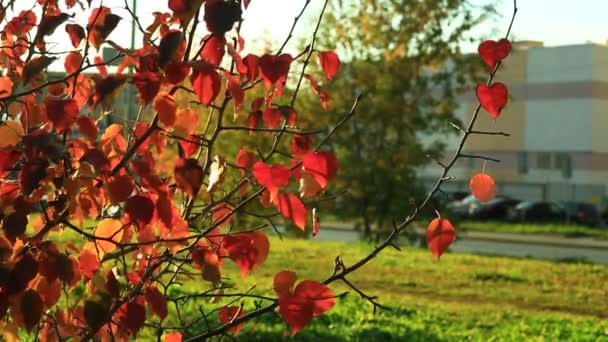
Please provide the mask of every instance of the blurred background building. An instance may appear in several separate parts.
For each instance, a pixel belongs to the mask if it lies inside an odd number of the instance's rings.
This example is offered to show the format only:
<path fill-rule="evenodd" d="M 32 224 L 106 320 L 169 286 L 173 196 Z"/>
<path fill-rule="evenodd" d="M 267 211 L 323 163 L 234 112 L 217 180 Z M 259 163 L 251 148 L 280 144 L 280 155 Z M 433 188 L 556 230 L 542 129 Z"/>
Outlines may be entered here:
<path fill-rule="evenodd" d="M 476 125 L 476 130 L 509 132 L 511 137 L 480 135 L 472 135 L 463 150 L 467 153 L 487 156 L 499 159 L 501 163 L 487 162 L 485 170 L 495 178 L 501 194 L 525 200 L 574 201 L 598 204 L 605 201 L 608 174 L 608 45 L 586 44 L 551 47 L 545 47 L 541 41 L 522 41 L 514 44 L 512 52 L 497 75 L 496 80 L 506 84 L 510 92 L 509 102 L 496 122 L 482 109 Z M 447 183 L 443 188 L 447 191 L 467 190 L 469 177 L 482 171 L 484 160 L 476 159 L 461 159 L 451 173 L 456 179 Z M 466 125 L 478 103 L 475 94 L 471 92 L 462 96 L 457 115 Z M 434 165 L 429 165 L 425 174 L 430 185 L 440 170 Z M 449 137 L 447 159 L 456 145 L 459 137 Z"/>

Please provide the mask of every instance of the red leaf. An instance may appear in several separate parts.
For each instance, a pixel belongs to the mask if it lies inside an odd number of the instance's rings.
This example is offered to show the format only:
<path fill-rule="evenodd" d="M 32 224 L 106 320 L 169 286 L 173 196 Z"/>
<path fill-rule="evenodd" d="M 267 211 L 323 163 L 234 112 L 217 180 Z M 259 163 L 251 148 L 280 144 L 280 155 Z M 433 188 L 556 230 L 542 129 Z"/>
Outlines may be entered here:
<path fill-rule="evenodd" d="M 174 16 L 179 19 L 182 27 L 187 26 L 189 22 L 198 10 L 202 4 L 204 0 L 169 0 L 169 8 L 174 12 Z"/>
<path fill-rule="evenodd" d="M 145 290 L 144 296 L 150 310 L 151 311 L 158 315 L 161 321 L 165 319 L 168 313 L 166 297 L 154 286 L 148 286 Z"/>
<path fill-rule="evenodd" d="M 190 73 L 191 68 L 187 63 L 177 62 L 172 62 L 167 65 L 165 76 L 165 81 L 171 84 L 178 85 L 182 83 Z"/>
<path fill-rule="evenodd" d="M 478 52 L 483 61 L 493 70 L 497 64 L 508 56 L 512 46 L 511 42 L 508 39 L 504 38 L 497 42 L 492 40 L 487 40 L 481 43 L 478 48 Z"/>
<path fill-rule="evenodd" d="M 278 108 L 274 108 L 268 107 L 263 113 L 263 117 L 262 117 L 268 128 L 272 129 L 278 126 L 283 116 L 280 109 Z"/>
<path fill-rule="evenodd" d="M 166 94 L 155 99 L 154 108 L 157 111 L 159 120 L 165 127 L 170 128 L 174 125 L 177 119 L 177 107 L 174 99 Z"/>
<path fill-rule="evenodd" d="M 116 298 L 120 298 L 120 285 L 118 281 L 114 275 L 114 271 L 110 270 L 106 273 L 106 277 L 105 287 L 106 291 L 113 297 Z"/>
<path fill-rule="evenodd" d="M 252 113 L 251 111 L 247 119 L 247 127 L 250 128 L 250 134 L 254 134 L 254 129 L 256 129 L 262 116 L 262 112 L 260 111 L 253 111 Z"/>
<path fill-rule="evenodd" d="M 330 104 L 329 101 L 329 95 L 325 92 L 321 90 L 321 88 L 317 82 L 312 76 L 308 74 L 304 74 L 304 77 L 309 80 L 310 84 L 314 91 L 318 96 L 321 102 L 321 106 L 324 110 L 328 109 Z"/>
<path fill-rule="evenodd" d="M 79 116 L 76 120 L 76 124 L 80 132 L 88 138 L 91 142 L 95 142 L 99 133 L 97 125 L 93 119 L 85 116 Z"/>
<path fill-rule="evenodd" d="M 224 74 L 227 80 L 227 87 L 234 101 L 236 111 L 237 113 L 240 109 L 244 100 L 245 95 L 241 85 L 239 77 L 232 75 L 226 71 Z"/>
<path fill-rule="evenodd" d="M 244 177 L 246 173 L 246 169 L 249 169 L 253 164 L 255 159 L 255 155 L 251 152 L 248 152 L 248 150 L 247 146 L 243 146 L 239 151 L 236 157 L 235 164 L 237 167 L 241 168 L 241 172 Z"/>
<path fill-rule="evenodd" d="M 278 82 L 282 82 L 286 81 L 290 66 L 293 59 L 290 54 L 283 54 L 279 56 L 264 54 L 259 60 L 260 71 L 263 79 L 267 88 L 271 88 L 274 84 Z"/>
<path fill-rule="evenodd" d="M 427 244 L 432 254 L 439 258 L 444 252 L 453 242 L 455 239 L 455 231 L 450 221 L 440 218 L 436 218 L 428 225 L 426 235 L 427 240 Z"/>
<path fill-rule="evenodd" d="M 313 315 L 316 316 L 328 311 L 335 305 L 336 301 L 330 289 L 320 282 L 309 280 L 302 280 L 295 288 L 293 292 L 295 296 L 308 299 L 313 305 Z"/>
<path fill-rule="evenodd" d="M 481 202 L 486 202 L 491 200 L 495 198 L 496 194 L 496 186 L 494 181 L 491 176 L 484 173 L 479 173 L 472 177 L 470 181 L 470 189 L 473 195 Z"/>
<path fill-rule="evenodd" d="M 204 44 L 204 46 L 201 52 L 201 58 L 205 60 L 216 68 L 220 65 L 222 60 L 225 53 L 225 49 L 226 41 L 224 37 L 211 34 Z"/>
<path fill-rule="evenodd" d="M 107 181 L 107 186 L 109 198 L 111 204 L 115 205 L 127 200 L 130 196 L 134 189 L 134 183 L 129 175 L 119 175 L 111 178 Z"/>
<path fill-rule="evenodd" d="M 37 291 L 31 289 L 22 294 L 19 307 L 22 315 L 26 330 L 29 332 L 38 324 L 42 316 L 43 310 L 43 303 L 42 299 L 40 295 Z"/>
<path fill-rule="evenodd" d="M 191 79 L 193 90 L 196 94 L 203 105 L 208 106 L 213 102 L 219 93 L 221 86 L 221 82 L 220 75 L 218 74 L 213 66 L 205 62 L 194 64 Z"/>
<path fill-rule="evenodd" d="M 320 63 L 326 75 L 329 79 L 333 79 L 339 70 L 340 66 L 340 60 L 336 53 L 332 51 L 319 51 L 318 54 Z"/>
<path fill-rule="evenodd" d="M 274 278 L 273 285 L 275 292 L 279 297 L 293 292 L 294 287 L 297 277 L 296 273 L 292 271 L 281 271 L 276 274 Z"/>
<path fill-rule="evenodd" d="M 267 188 L 271 195 L 271 201 L 276 197 L 280 188 L 288 185 L 290 175 L 289 168 L 283 165 L 268 165 L 261 161 L 259 161 L 254 164 L 252 173 L 259 184 Z"/>
<path fill-rule="evenodd" d="M 246 74 L 249 82 L 254 82 L 259 74 L 259 63 L 260 59 L 257 55 L 249 54 L 242 60 L 243 64 L 239 70 L 240 74 Z"/>
<path fill-rule="evenodd" d="M 154 203 L 151 199 L 145 196 L 141 195 L 136 195 L 128 199 L 125 206 L 125 213 L 129 215 L 129 219 L 134 222 L 140 229 L 151 221 L 153 217 L 155 208 Z"/>
<path fill-rule="evenodd" d="M 89 33 L 88 38 L 91 45 L 97 49 L 103 44 L 109 35 L 116 27 L 122 18 L 116 15 L 111 13 L 111 11 L 108 7 L 102 6 L 93 10 L 89 18 L 88 23 Z"/>
<path fill-rule="evenodd" d="M 46 173 L 49 163 L 45 160 L 34 159 L 26 162 L 20 171 L 19 176 L 19 183 L 21 187 L 23 194 L 29 196 L 33 191 L 37 189 L 44 178 L 46 178 Z"/>
<path fill-rule="evenodd" d="M 236 318 L 243 316 L 246 312 L 242 308 L 238 306 L 232 306 L 228 307 L 223 307 L 218 311 L 219 319 L 223 324 L 227 324 L 231 322 Z M 231 327 L 231 330 L 235 336 L 240 332 L 244 325 L 244 321 Z"/>
<path fill-rule="evenodd" d="M 161 79 L 158 73 L 152 72 L 137 72 L 133 77 L 133 83 L 138 90 L 138 94 L 140 101 L 144 104 L 149 104 L 155 97 L 158 93 L 160 89 L 161 83 Z"/>
<path fill-rule="evenodd" d="M 213 208 L 212 217 L 213 224 L 222 220 L 224 221 L 219 226 L 224 226 L 229 224 L 232 219 L 232 215 L 234 208 L 232 205 L 226 202 L 216 204 Z"/>
<path fill-rule="evenodd" d="M 483 84 L 479 84 L 476 89 L 476 94 L 479 101 L 482 107 L 495 119 L 497 119 L 501 113 L 501 111 L 507 103 L 508 97 L 508 91 L 506 86 L 503 83 L 497 82 L 489 86 Z"/>
<path fill-rule="evenodd" d="M 207 0 L 205 3 L 204 21 L 206 22 L 208 31 L 214 34 L 223 36 L 226 32 L 231 30 L 235 22 L 241 19 L 241 6 L 239 1 L 227 0 L 229 1 L 219 0 Z"/>
<path fill-rule="evenodd" d="M 91 279 L 97 271 L 99 269 L 100 263 L 98 258 L 95 254 L 88 250 L 82 249 L 80 253 L 78 261 L 79 261 L 79 267 L 81 272 L 86 278 Z"/>
<path fill-rule="evenodd" d="M 94 63 L 99 72 L 102 76 L 102 77 L 107 78 L 109 75 L 107 67 L 105 63 L 101 57 L 99 56 L 95 56 L 94 59 Z"/>
<path fill-rule="evenodd" d="M 321 152 L 307 152 L 303 158 L 304 170 L 313 175 L 318 184 L 323 188 L 326 188 L 329 182 L 336 176 L 338 168 L 338 162 L 333 152 L 325 151 Z"/>
<path fill-rule="evenodd" d="M 292 292 L 291 289 L 296 279 L 295 273 L 288 271 L 283 271 L 275 274 L 274 287 L 279 297 L 279 314 L 290 326 L 292 330 L 292 334 L 295 334 L 308 324 L 314 316 L 318 316 L 325 312 L 330 310 L 335 304 L 335 299 L 330 289 L 326 286 L 316 281 L 309 280 L 305 280 L 299 283 Z"/>
<path fill-rule="evenodd" d="M 284 217 L 293 221 L 293 223 L 303 231 L 305 230 L 307 211 L 302 201 L 294 194 L 289 193 L 287 194 L 280 194 L 278 198 L 278 203 L 277 207 L 281 213 Z"/>
<path fill-rule="evenodd" d="M 179 158 L 175 164 L 174 174 L 177 187 L 192 197 L 198 193 L 203 181 L 203 168 L 199 165 L 197 160 L 192 158 L 188 159 Z"/>
<path fill-rule="evenodd" d="M 120 327 L 124 328 L 133 334 L 136 334 L 143 327 L 145 320 L 145 307 L 141 304 L 134 302 L 129 302 L 120 307 L 118 314 Z"/>
<path fill-rule="evenodd" d="M 243 278 L 247 275 L 247 273 L 263 263 L 267 257 L 269 249 L 269 242 L 267 237 L 263 232 L 257 231 L 225 236 L 223 242 L 224 247 L 228 252 L 231 259 L 238 265 L 241 270 L 241 274 Z"/>
<path fill-rule="evenodd" d="M 65 131 L 70 131 L 70 128 L 78 116 L 79 110 L 78 105 L 74 99 L 65 99 L 49 96 L 48 95 L 45 101 L 47 115 L 48 119 L 52 122 L 54 127 L 57 132 L 61 133 Z"/>
<path fill-rule="evenodd" d="M 83 27 L 77 24 L 66 24 L 65 29 L 68 34 L 70 38 L 70 40 L 74 48 L 78 48 L 81 42 L 86 36 L 85 31 Z"/>
<path fill-rule="evenodd" d="M 294 134 L 292 141 L 290 145 L 292 153 L 298 158 L 304 154 L 311 149 L 312 145 L 312 140 L 309 135 Z"/>
<path fill-rule="evenodd" d="M 298 297 L 290 294 L 279 297 L 279 315 L 285 320 L 292 330 L 292 335 L 297 333 L 310 323 L 313 317 L 313 313 L 314 307 L 307 299 Z"/>
<path fill-rule="evenodd" d="M 194 143 L 199 141 L 199 138 L 195 135 L 191 135 L 185 138 L 188 140 L 179 140 L 179 144 L 183 150 L 184 151 L 184 155 L 186 158 L 190 158 L 198 149 L 200 144 Z"/>

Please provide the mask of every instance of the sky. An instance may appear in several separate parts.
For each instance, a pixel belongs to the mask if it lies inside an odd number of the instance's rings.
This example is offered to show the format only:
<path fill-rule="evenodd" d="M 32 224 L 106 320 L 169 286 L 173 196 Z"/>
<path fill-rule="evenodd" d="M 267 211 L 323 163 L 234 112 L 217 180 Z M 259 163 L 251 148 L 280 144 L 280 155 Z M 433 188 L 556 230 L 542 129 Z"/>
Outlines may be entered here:
<path fill-rule="evenodd" d="M 512 38 L 516 40 L 541 40 L 548 46 L 578 44 L 587 42 L 606 43 L 608 39 L 608 24 L 605 17 L 608 12 L 608 0 L 518 0 L 519 10 L 514 25 Z M 242 33 L 246 41 L 263 36 L 274 42 L 270 48 L 276 49 L 288 34 L 294 18 L 301 9 L 306 0 L 251 0 L 249 8 L 244 14 L 245 20 L 243 24 Z M 126 47 L 130 46 L 131 18 L 124 9 L 125 1 L 132 5 L 133 1 L 137 1 L 137 13 L 144 28 L 153 21 L 152 12 L 156 10 L 168 10 L 166 0 L 103 0 L 104 5 L 111 8 L 114 13 L 125 18 L 109 38 Z M 492 2 L 497 3 L 497 12 L 502 15 L 479 26 L 472 35 L 480 37 L 480 41 L 485 38 L 497 38 L 503 35 L 508 25 L 513 8 L 513 0 L 468 0 L 475 5 L 484 5 Z M 312 29 L 314 18 L 318 16 L 323 0 L 312 0 L 302 21 L 297 27 L 295 36 L 302 36 Z M 85 26 L 87 20 L 86 16 L 78 16 L 73 20 Z M 476 50 L 476 44 L 463 45 L 464 50 L 468 52 Z M 19 0 L 17 3 L 23 6 L 31 6 L 32 1 Z M 57 49 L 61 43 L 70 48 L 65 39 L 57 39 Z M 98 6 L 102 0 L 93 0 L 93 5 Z M 294 47 L 287 48 L 287 52 L 295 52 Z M 64 35 L 55 35 L 59 38 Z"/>

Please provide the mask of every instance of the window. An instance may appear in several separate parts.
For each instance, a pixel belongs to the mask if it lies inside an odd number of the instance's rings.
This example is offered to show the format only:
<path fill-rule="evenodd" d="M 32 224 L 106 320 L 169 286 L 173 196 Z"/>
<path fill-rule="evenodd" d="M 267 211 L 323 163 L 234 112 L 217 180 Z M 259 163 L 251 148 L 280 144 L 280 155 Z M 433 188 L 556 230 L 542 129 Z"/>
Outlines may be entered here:
<path fill-rule="evenodd" d="M 528 172 L 528 153 L 525 151 L 521 151 L 523 152 L 519 152 L 518 159 L 518 170 L 520 174 L 524 174 Z"/>
<path fill-rule="evenodd" d="M 545 152 L 539 152 L 537 156 L 537 165 L 538 169 L 550 169 L 551 167 L 551 153 Z"/>
<path fill-rule="evenodd" d="M 557 153 L 555 157 L 555 169 L 561 170 L 562 176 L 565 178 L 571 178 L 572 174 L 572 167 L 571 158 L 569 154 L 565 153 Z"/>

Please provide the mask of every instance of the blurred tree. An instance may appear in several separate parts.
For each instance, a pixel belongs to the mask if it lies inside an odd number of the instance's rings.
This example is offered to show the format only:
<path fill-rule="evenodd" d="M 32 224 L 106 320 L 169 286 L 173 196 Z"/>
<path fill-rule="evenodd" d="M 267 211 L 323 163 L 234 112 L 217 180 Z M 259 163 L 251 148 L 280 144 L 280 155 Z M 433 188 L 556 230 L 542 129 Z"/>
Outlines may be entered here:
<path fill-rule="evenodd" d="M 338 186 L 343 192 L 336 203 L 335 214 L 342 219 L 359 218 L 366 236 L 371 237 L 373 225 L 382 232 L 390 228 L 392 218 L 403 217 L 409 210 L 411 202 L 419 200 L 424 190 L 417 170 L 431 160 L 425 155 L 439 156 L 446 146 L 440 137 L 457 132 L 448 123 L 458 121 L 454 115 L 458 95 L 471 87 L 482 69 L 478 60 L 469 58 L 461 53 L 461 44 L 471 40 L 469 34 L 474 27 L 494 13 L 491 7 L 474 7 L 465 0 L 367 0 L 353 1 L 331 0 L 329 14 L 318 38 L 318 46 L 338 51 L 343 58 L 343 65 L 336 82 L 326 89 L 331 95 L 331 108 L 324 117 L 328 123 L 344 112 L 357 93 L 364 93 L 365 97 L 348 128 L 338 131 L 332 143 L 341 163 Z M 309 96 L 309 111 L 318 111 L 319 99 Z M 318 125 L 319 116 L 314 116 Z"/>

